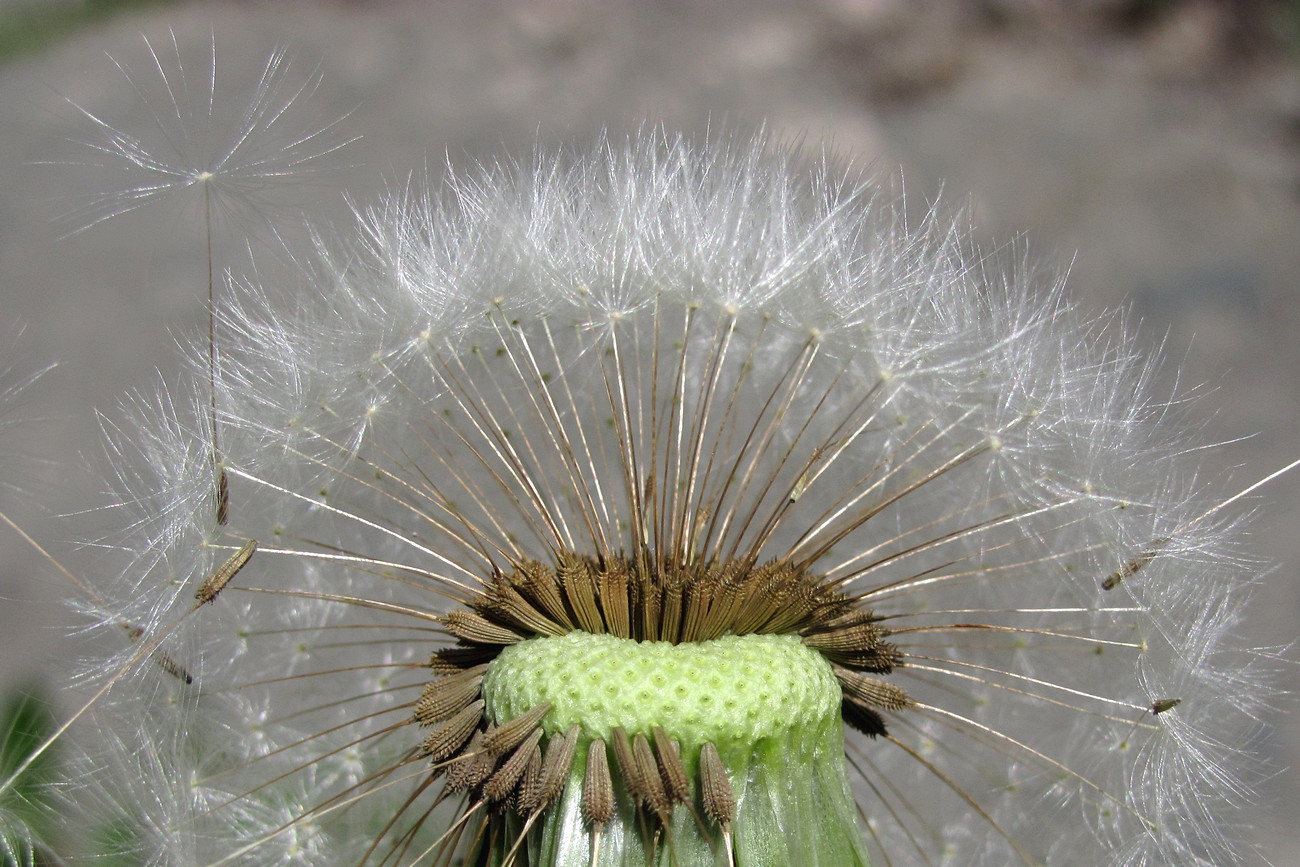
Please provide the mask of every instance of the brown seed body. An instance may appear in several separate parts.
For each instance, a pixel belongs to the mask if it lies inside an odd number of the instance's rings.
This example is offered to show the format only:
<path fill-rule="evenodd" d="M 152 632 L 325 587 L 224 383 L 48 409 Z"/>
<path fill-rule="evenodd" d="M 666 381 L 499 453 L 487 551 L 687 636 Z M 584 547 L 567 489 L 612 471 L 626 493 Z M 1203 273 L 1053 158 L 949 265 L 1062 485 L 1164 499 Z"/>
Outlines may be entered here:
<path fill-rule="evenodd" d="M 229 558 L 203 581 L 195 595 L 195 597 L 200 605 L 212 602 L 222 590 L 237 574 L 246 564 L 256 550 L 257 544 L 256 540 L 249 539 Z"/>
<path fill-rule="evenodd" d="M 584 820 L 595 828 L 603 827 L 613 817 L 615 807 L 613 787 L 604 740 L 595 739 L 589 744 L 581 807 Z"/>

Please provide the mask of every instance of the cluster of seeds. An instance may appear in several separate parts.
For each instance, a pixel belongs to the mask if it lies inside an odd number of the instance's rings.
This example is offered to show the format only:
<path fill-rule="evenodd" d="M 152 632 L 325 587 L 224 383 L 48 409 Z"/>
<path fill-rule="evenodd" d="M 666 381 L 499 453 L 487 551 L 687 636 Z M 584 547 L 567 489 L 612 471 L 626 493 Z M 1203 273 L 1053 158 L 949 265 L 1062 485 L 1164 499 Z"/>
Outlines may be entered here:
<path fill-rule="evenodd" d="M 601 646 L 618 639 L 641 647 L 718 644 L 740 636 L 794 636 L 839 683 L 841 719 L 870 736 L 886 734 L 883 712 L 901 710 L 911 702 L 902 688 L 879 678 L 904 661 L 874 614 L 816 575 L 779 563 L 712 562 L 673 567 L 647 553 L 604 561 L 564 552 L 554 568 L 535 561 L 495 577 L 462 608 L 441 617 L 457 644 L 435 651 L 429 665 L 435 675 L 413 709 L 416 723 L 431 728 L 417 752 L 434 763 L 431 780 L 446 776 L 444 795 L 469 792 L 471 803 L 495 816 L 481 826 L 478 847 L 492 849 L 510 811 L 524 820 L 524 831 L 559 798 L 579 756 L 582 816 L 591 833 L 594 864 L 603 830 L 616 811 L 616 784 L 642 817 L 647 847 L 653 851 L 679 804 L 718 827 L 728 855 L 737 800 L 717 745 L 686 725 L 681 732 L 631 717 L 609 727 L 594 708 L 567 708 L 559 715 L 550 701 L 539 701 L 520 714 L 492 699 L 502 691 L 485 689 L 485 677 L 512 678 L 520 663 L 502 661 L 505 648 L 570 636 Z M 616 682 L 618 666 L 604 665 L 599 676 Z M 787 696 L 772 694 L 775 713 Z M 604 689 L 615 693 L 626 685 L 612 681 Z M 655 696 L 655 702 L 674 702 L 669 694 Z"/>

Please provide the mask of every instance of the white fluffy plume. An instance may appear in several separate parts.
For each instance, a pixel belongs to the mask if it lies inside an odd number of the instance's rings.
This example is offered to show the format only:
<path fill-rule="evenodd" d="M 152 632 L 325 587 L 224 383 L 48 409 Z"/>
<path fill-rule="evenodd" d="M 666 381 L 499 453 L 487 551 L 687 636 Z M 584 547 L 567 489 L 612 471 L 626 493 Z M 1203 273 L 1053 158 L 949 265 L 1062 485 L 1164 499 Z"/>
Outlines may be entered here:
<path fill-rule="evenodd" d="M 767 139 L 718 138 L 700 143 L 647 133 L 632 140 L 456 173 L 435 191 L 402 190 L 360 213 L 354 228 L 324 231 L 292 287 L 235 281 L 218 311 L 217 431 L 229 487 L 228 522 L 215 519 L 207 368 L 194 370 L 194 400 L 157 400 L 115 431 L 125 521 L 113 624 L 134 623 L 147 635 L 175 629 L 136 679 L 115 689 L 96 766 L 121 771 L 130 788 L 103 801 L 130 804 L 149 860 L 159 863 L 404 863 L 457 845 L 425 763 L 414 761 L 410 709 L 427 677 L 429 652 L 449 642 L 438 615 L 514 565 L 571 551 L 600 556 L 647 549 L 678 558 L 776 560 L 808 567 L 880 615 L 904 660 L 889 676 L 913 702 L 886 715 L 887 737 L 848 736 L 847 756 L 873 864 L 1232 864 L 1235 808 L 1249 795 L 1249 741 L 1265 690 L 1261 655 L 1239 627 L 1253 568 L 1234 552 L 1234 519 L 1201 494 L 1181 407 L 1149 395 L 1150 372 L 1118 321 L 1086 321 L 1064 301 L 1059 287 L 1003 255 L 985 256 L 938 210 L 913 221 L 881 187 L 824 162 L 807 166 Z M 217 597 L 193 613 L 193 591 L 250 539 L 260 546 Z"/>

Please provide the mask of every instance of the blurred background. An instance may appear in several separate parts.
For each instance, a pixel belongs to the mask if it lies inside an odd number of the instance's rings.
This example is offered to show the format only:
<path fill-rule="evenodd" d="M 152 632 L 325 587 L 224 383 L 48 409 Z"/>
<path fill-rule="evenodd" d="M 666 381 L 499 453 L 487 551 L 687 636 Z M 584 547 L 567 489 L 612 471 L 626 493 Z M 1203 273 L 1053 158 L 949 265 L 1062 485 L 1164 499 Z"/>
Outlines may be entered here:
<path fill-rule="evenodd" d="M 1300 456 L 1300 4 L 1254 0 L 953 0 L 814 0 L 775 2 L 200 2 L 0 0 L 0 365 L 18 377 L 58 363 L 0 417 L 0 510 L 43 541 L 79 575 L 94 580 L 94 546 L 83 544 L 103 515 L 70 521 L 62 517 L 104 504 L 98 411 L 112 412 L 133 388 L 147 393 L 176 376 L 177 336 L 205 329 L 206 272 L 199 202 L 180 196 L 79 231 L 86 194 L 114 186 L 113 172 L 75 144 L 96 132 L 79 107 L 126 131 L 151 130 L 158 94 L 139 94 L 118 65 L 141 82 L 158 82 L 146 38 L 164 60 L 180 55 L 188 80 L 205 83 L 215 43 L 218 91 L 242 104 L 276 45 L 289 46 L 296 82 L 322 81 L 302 110 L 319 125 L 346 116 L 328 136 L 361 139 L 323 161 L 332 172 L 280 202 L 279 224 L 346 217 L 340 188 L 362 203 L 414 174 L 503 154 L 527 158 L 535 141 L 588 143 L 604 128 L 617 133 L 650 124 L 686 131 L 765 126 L 778 136 L 870 166 L 904 194 L 917 215 L 935 199 L 970 210 L 974 231 L 984 241 L 1026 243 L 1030 258 L 1050 273 L 1069 273 L 1070 294 L 1089 312 L 1124 307 L 1139 324 L 1144 350 L 1167 356 L 1161 389 L 1197 392 L 1206 439 L 1226 444 L 1204 456 L 1208 484 L 1227 495 Z M 79 654 L 70 583 L 6 527 L 0 527 L 0 694 L 66 678 Z M 1257 644 L 1293 644 L 1300 616 L 1300 472 L 1268 486 L 1255 499 L 1252 550 L 1271 565 L 1246 626 Z M 1250 863 L 1300 864 L 1300 772 L 1300 726 L 1294 702 L 1285 699 L 1263 729 L 1263 748 L 1278 773 L 1246 815 L 1263 855 Z M 250 252 L 242 242 L 266 214 L 236 214 L 217 228 L 217 263 L 241 269 Z M 1296 666 L 1279 676 L 1292 691 L 1300 691 Z M 66 715 L 75 705 L 57 695 L 54 712 Z M 253 249 L 260 269 L 275 256 Z"/>

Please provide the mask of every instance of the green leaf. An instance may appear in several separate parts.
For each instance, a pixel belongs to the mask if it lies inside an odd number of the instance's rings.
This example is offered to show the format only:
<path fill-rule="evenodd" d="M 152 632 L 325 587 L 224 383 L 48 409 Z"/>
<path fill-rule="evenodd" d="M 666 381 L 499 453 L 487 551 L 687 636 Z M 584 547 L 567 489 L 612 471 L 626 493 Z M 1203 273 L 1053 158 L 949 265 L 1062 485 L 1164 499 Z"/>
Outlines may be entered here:
<path fill-rule="evenodd" d="M 52 816 L 45 804 L 47 785 L 54 780 L 58 759 L 54 750 L 47 750 L 27 767 L 7 790 L 0 794 L 0 864 L 26 867 L 44 862 L 35 852 L 48 842 Z M 38 747 L 54 734 L 56 722 L 40 684 L 28 684 L 12 692 L 0 708 L 0 782 L 7 780 Z"/>

